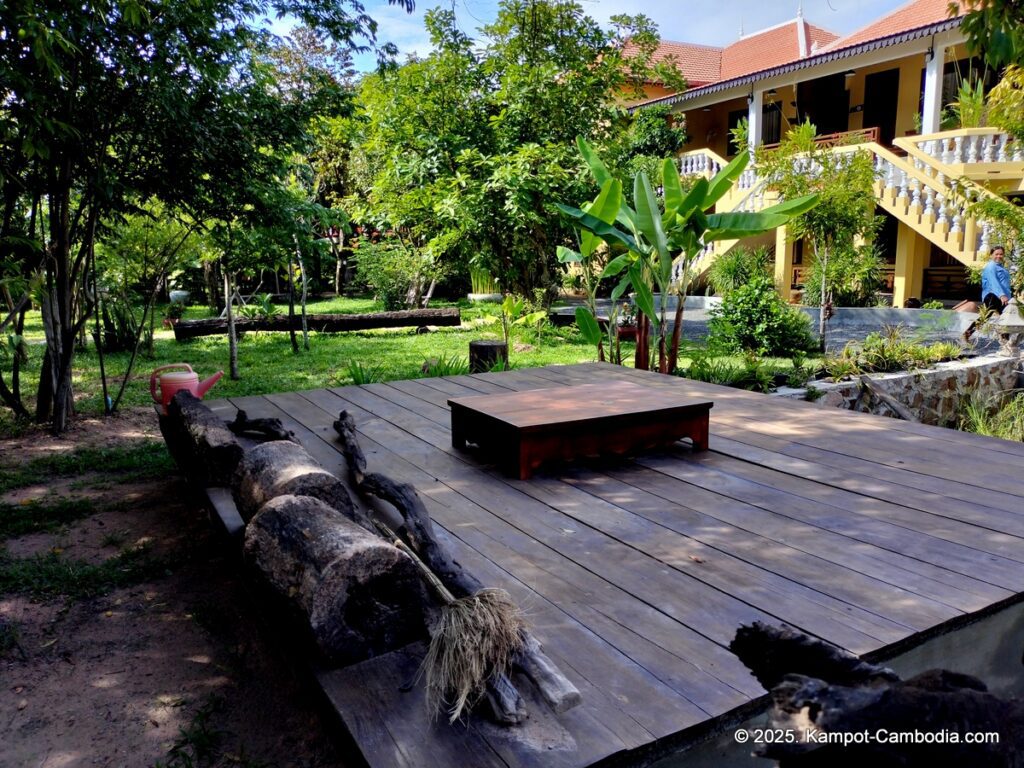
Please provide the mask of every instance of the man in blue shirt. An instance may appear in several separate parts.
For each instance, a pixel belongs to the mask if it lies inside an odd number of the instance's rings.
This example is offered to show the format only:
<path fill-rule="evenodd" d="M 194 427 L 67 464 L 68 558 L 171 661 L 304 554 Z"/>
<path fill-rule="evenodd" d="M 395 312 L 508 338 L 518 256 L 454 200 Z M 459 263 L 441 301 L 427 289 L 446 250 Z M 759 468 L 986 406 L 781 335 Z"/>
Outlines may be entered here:
<path fill-rule="evenodd" d="M 981 294 L 982 302 L 990 314 L 1000 315 L 1003 308 L 1008 304 L 1012 294 L 1009 271 L 1003 266 L 1005 252 L 1003 246 L 996 246 L 991 249 L 991 258 L 982 270 L 981 281 Z M 969 341 L 977 324 L 976 320 L 963 334 L 964 340 Z"/>

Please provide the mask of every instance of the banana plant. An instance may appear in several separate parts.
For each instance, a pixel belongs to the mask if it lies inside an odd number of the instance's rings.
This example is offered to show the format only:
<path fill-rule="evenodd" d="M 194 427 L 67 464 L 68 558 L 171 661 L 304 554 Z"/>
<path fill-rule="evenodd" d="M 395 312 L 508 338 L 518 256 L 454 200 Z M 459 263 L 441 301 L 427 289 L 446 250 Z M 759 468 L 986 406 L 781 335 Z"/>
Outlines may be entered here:
<path fill-rule="evenodd" d="M 561 245 L 557 247 L 557 259 L 564 264 L 576 263 L 580 265 L 587 297 L 585 307 L 577 307 L 575 314 L 577 324 L 585 340 L 597 348 L 599 361 L 605 361 L 604 337 L 597 319 L 597 292 L 601 277 L 600 271 L 595 265 L 595 253 L 603 241 L 600 237 L 584 229 L 578 229 L 578 252 Z M 603 182 L 598 198 L 582 207 L 587 213 L 609 224 L 614 222 L 622 203 L 622 186 L 620 181 L 609 177 Z M 614 309 L 608 320 L 609 348 L 612 349 L 615 320 Z M 616 306 L 622 292 L 617 286 L 613 295 L 612 307 Z"/>
<path fill-rule="evenodd" d="M 729 191 L 749 162 L 749 154 L 741 153 L 711 180 L 700 178 L 689 191 L 684 191 L 674 160 L 666 159 L 663 166 L 663 195 L 659 198 L 645 172 L 638 172 L 633 179 L 633 208 L 626 203 L 618 184 L 618 208 L 613 217 L 606 209 L 615 199 L 616 180 L 585 140 L 577 139 L 579 148 L 601 190 L 601 196 L 585 210 L 561 204 L 556 206 L 579 230 L 603 241 L 612 249 L 622 251 L 603 268 L 600 278 L 622 276 L 616 287 L 613 302 L 631 287 L 643 319 L 638 327 L 636 367 L 649 368 L 652 360 L 647 326 L 652 326 L 657 335 L 658 371 L 669 374 L 675 368 L 686 288 L 685 280 L 675 281 L 674 274 L 685 274 L 707 243 L 714 241 L 750 237 L 783 226 L 818 203 L 817 194 L 782 202 L 756 213 L 740 212 L 708 213 Z M 679 296 L 671 345 L 666 340 L 666 299 L 672 292 Z M 581 307 L 576 317 L 585 335 L 584 325 L 597 324 L 595 316 L 580 322 Z M 654 291 L 661 293 L 660 309 L 655 310 Z M 600 209 L 598 203 L 607 190 L 608 194 Z"/>

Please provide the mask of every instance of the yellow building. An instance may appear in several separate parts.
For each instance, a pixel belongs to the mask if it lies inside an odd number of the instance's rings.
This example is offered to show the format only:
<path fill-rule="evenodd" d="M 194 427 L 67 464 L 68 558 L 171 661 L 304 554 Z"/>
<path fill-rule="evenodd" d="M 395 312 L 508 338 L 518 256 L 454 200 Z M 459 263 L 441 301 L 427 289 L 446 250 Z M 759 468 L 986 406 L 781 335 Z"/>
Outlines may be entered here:
<path fill-rule="evenodd" d="M 855 132 L 856 147 L 872 154 L 878 173 L 876 188 L 879 212 L 886 217 L 880 243 L 889 261 L 893 304 L 902 307 L 908 298 L 972 299 L 975 289 L 965 284 L 967 268 L 983 262 L 991 245 L 991 226 L 969 216 L 967 198 L 1016 192 L 1024 188 L 1024 149 L 997 127 L 941 131 L 942 109 L 955 99 L 959 79 L 981 68 L 966 53 L 959 17 L 949 17 L 949 0 L 915 0 L 843 38 L 808 22 L 798 13 L 796 19 L 750 35 L 701 59 L 704 67 L 717 60 L 718 70 L 708 82 L 683 92 L 651 99 L 634 107 L 667 104 L 684 119 L 691 140 L 680 159 L 683 174 L 711 174 L 736 153 L 729 132 L 745 117 L 752 145 L 776 143 L 789 127 L 809 119 L 823 136 Z M 801 278 L 802 245 L 787 242 L 784 231 L 769 237 L 776 244 L 776 275 L 781 288 L 798 288 Z M 757 210 L 770 197 L 753 167 L 719 208 Z M 709 248 L 702 265 L 735 245 L 735 241 Z"/>

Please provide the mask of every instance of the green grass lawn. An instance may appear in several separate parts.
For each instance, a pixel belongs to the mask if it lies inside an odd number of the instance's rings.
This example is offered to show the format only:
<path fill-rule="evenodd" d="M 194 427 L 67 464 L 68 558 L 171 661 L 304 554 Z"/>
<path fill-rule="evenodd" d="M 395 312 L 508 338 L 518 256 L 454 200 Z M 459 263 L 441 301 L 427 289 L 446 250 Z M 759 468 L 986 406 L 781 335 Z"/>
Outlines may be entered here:
<path fill-rule="evenodd" d="M 381 381 L 421 377 L 426 360 L 466 358 L 470 340 L 502 337 L 496 306 L 461 304 L 463 327 L 441 328 L 428 334 L 416 334 L 413 328 L 330 334 L 310 333 L 310 351 L 292 352 L 288 333 L 247 332 L 239 343 L 240 381 L 230 381 L 226 375 L 209 393 L 210 399 L 347 385 L 353 383 L 349 365 L 360 365 L 365 369 L 379 368 Z M 188 362 L 202 379 L 228 367 L 227 335 L 204 337 L 184 342 L 175 342 L 172 331 L 160 328 L 155 335 L 153 358 L 141 351 L 121 405 L 143 405 L 151 402 L 148 379 L 153 368 L 171 363 Z M 575 327 L 557 329 L 547 326 L 539 334 L 531 328 L 515 327 L 510 359 L 514 368 L 595 361 L 596 351 L 585 343 Z M 80 413 L 102 413 L 102 392 L 98 356 L 91 344 L 75 357 L 74 384 Z M 22 385 L 25 401 L 32 403 L 42 354 L 42 331 L 37 312 L 28 316 L 25 334 L 30 343 L 30 365 L 23 375 Z M 356 313 L 380 311 L 371 298 L 334 298 L 308 304 L 309 313 Z M 115 394 L 130 358 L 126 352 L 103 356 L 111 394 Z M 185 317 L 189 319 L 208 317 L 213 313 L 206 307 L 189 307 Z M 788 360 L 765 361 L 778 371 L 792 366 Z M 633 344 L 623 344 L 623 357 L 632 366 Z M 690 361 L 683 356 L 679 366 L 685 369 Z"/>
<path fill-rule="evenodd" d="M 470 340 L 502 337 L 495 307 L 482 308 L 462 305 L 463 325 L 418 335 L 413 328 L 330 334 L 310 333 L 310 351 L 292 352 L 288 333 L 248 332 L 239 342 L 239 381 L 230 381 L 226 375 L 210 392 L 209 398 L 262 394 L 352 384 L 348 366 L 357 362 L 366 368 L 380 367 L 383 380 L 421 377 L 425 360 L 456 357 L 467 358 Z M 228 345 L 226 335 L 176 342 L 171 330 L 159 329 L 155 335 L 154 358 L 141 351 L 121 405 L 140 405 L 150 403 L 149 374 L 157 366 L 186 361 L 204 378 L 228 367 Z M 575 328 L 555 329 L 548 327 L 539 335 L 531 329 L 516 328 L 512 341 L 521 348 L 510 352 L 513 367 L 524 367 L 585 362 L 596 359 L 594 350 L 585 344 Z M 92 344 L 75 355 L 74 384 L 80 413 L 102 413 L 102 391 L 98 357 Z M 42 356 L 42 329 L 37 313 L 29 313 L 25 335 L 29 342 L 30 362 L 21 379 L 24 399 L 30 403 L 38 380 L 38 369 Z M 379 311 L 372 299 L 337 298 L 308 304 L 309 313 L 357 313 Z M 129 353 L 106 354 L 104 360 L 108 381 L 114 393 L 128 365 Z M 211 316 L 207 307 L 190 307 L 185 317 L 191 319 Z"/>

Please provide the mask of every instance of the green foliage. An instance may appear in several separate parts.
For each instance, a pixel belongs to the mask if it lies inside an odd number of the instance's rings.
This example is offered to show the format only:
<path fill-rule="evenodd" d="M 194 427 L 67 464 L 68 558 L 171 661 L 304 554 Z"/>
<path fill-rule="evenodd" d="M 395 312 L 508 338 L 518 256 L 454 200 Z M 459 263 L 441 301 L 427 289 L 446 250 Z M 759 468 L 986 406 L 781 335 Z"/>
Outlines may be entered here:
<path fill-rule="evenodd" d="M 806 351 L 814 345 L 807 317 L 801 312 L 785 303 L 778 294 L 772 278 L 767 275 L 754 275 L 748 282 L 726 295 L 720 305 L 712 310 L 709 328 L 711 343 L 733 351 L 749 351 L 760 355 L 787 356 Z"/>
<path fill-rule="evenodd" d="M 994 397 L 982 397 L 975 393 L 967 399 L 960 425 L 961 429 L 993 437 L 1020 442 L 1024 441 L 1024 394 L 1013 392 Z"/>
<path fill-rule="evenodd" d="M 5 96 L 0 112 L 0 183 L 6 191 L 3 214 L 6 241 L 0 253 L 0 274 L 14 273 L 24 280 L 42 269 L 47 290 L 40 293 L 50 321 L 46 323 L 50 370 L 41 379 L 54 385 L 40 390 L 40 419 L 52 418 L 54 432 L 64 431 L 73 408 L 72 374 L 78 335 L 96 307 L 89 272 L 94 244 L 115 240 L 121 216 L 138 214 L 151 198 L 160 200 L 169 211 L 187 211 L 194 220 L 274 227 L 277 234 L 312 236 L 313 216 L 295 216 L 300 207 L 280 205 L 294 155 L 306 147 L 311 119 L 336 101 L 318 96 L 324 89 L 297 91 L 297 83 L 312 84 L 310 77 L 285 79 L 270 53 L 275 41 L 256 21 L 266 16 L 285 15 L 346 48 L 373 43 L 377 26 L 358 3 L 345 0 L 213 0 L 191 3 L 94 2 L 62 3 L 15 0 L 0 5 L 0 27 L 6 32 L 0 54 Z M 24 409 L 17 394 L 3 399 L 16 413 Z M 47 258 L 37 258 L 45 242 Z"/>
<path fill-rule="evenodd" d="M 964 78 L 959 85 L 957 100 L 951 106 L 959 124 L 959 128 L 976 128 L 983 126 L 985 115 L 985 100 L 984 83 L 981 78 L 974 79 Z"/>
<path fill-rule="evenodd" d="M 1024 64 L 1024 25 L 1018 0 L 962 0 L 958 3 L 950 3 L 950 15 L 967 12 L 960 26 L 967 39 L 968 49 L 973 53 L 981 53 L 989 66 L 996 70 L 1008 64 Z"/>
<path fill-rule="evenodd" d="M 922 309 L 935 310 L 941 310 L 945 308 L 945 304 L 940 300 L 930 300 L 923 303 L 921 307 Z"/>
<path fill-rule="evenodd" d="M 355 360 L 348 363 L 347 370 L 348 376 L 352 384 L 357 385 L 363 385 L 381 382 L 386 379 L 387 370 L 383 364 L 372 365 L 367 365 L 360 361 Z"/>
<path fill-rule="evenodd" d="M 673 122 L 675 115 L 669 106 L 659 105 L 636 110 L 624 135 L 618 155 L 620 163 L 639 156 L 653 159 L 659 161 L 666 157 L 673 157 L 688 141 L 685 128 Z"/>
<path fill-rule="evenodd" d="M 267 319 L 275 316 L 281 313 L 281 309 L 273 304 L 273 296 L 267 292 L 253 297 L 247 304 L 238 308 L 238 312 L 241 317 L 252 319 Z"/>
<path fill-rule="evenodd" d="M 810 122 L 806 122 L 788 132 L 777 150 L 769 151 L 758 148 L 757 163 L 770 188 L 789 201 L 801 195 L 816 194 L 819 204 L 795 217 L 789 226 L 789 234 L 792 239 L 806 238 L 811 244 L 811 263 L 818 262 L 817 283 L 808 284 L 805 300 L 811 292 L 818 293 L 817 302 L 821 307 L 818 330 L 823 344 L 827 320 L 826 305 L 835 301 L 835 285 L 830 283 L 830 260 L 840 254 L 853 252 L 858 239 L 872 240 L 878 224 L 875 215 L 874 184 L 876 173 L 870 153 L 854 149 L 840 151 L 815 145 L 816 128 Z"/>
<path fill-rule="evenodd" d="M 602 30 L 576 3 L 551 0 L 506 0 L 500 4 L 496 19 L 473 39 L 463 32 L 452 10 L 434 9 L 425 15 L 434 51 L 391 72 L 364 77 L 357 96 L 357 119 L 345 126 L 351 181 L 347 206 L 354 219 L 396 232 L 415 247 L 429 249 L 437 263 L 461 267 L 470 262 L 492 274 L 504 291 L 530 296 L 536 288 L 550 290 L 560 281 L 555 249 L 572 241 L 572 231 L 551 206 L 551 199 L 583 199 L 588 191 L 573 144 L 577 135 L 615 144 L 627 123 L 614 101 L 629 78 L 649 76 L 655 67 L 643 55 L 657 47 L 656 29 L 645 17 L 616 17 L 620 37 Z M 644 116 L 633 134 L 638 149 L 671 146 L 679 135 Z M 637 41 L 624 52 L 623 34 Z"/>
<path fill-rule="evenodd" d="M 423 375 L 426 377 L 436 377 L 462 375 L 469 373 L 469 363 L 468 358 L 452 355 L 431 359 L 425 362 L 423 368 Z"/>
<path fill-rule="evenodd" d="M 171 302 L 164 308 L 164 317 L 169 320 L 178 320 L 183 317 L 187 309 L 186 305 L 182 302 Z"/>
<path fill-rule="evenodd" d="M 357 264 L 356 279 L 373 290 L 380 305 L 388 312 L 410 308 L 409 296 L 418 294 L 423 283 L 428 282 L 435 273 L 431 259 L 419 249 L 409 248 L 401 243 L 389 240 L 378 244 L 362 242 L 357 250 Z"/>
<path fill-rule="evenodd" d="M 16 504 L 0 502 L 0 538 L 5 538 L 43 531 L 52 531 L 70 522 L 90 515 L 96 512 L 96 506 L 90 499 L 84 498 L 75 499 L 63 497 L 47 498 Z"/>
<path fill-rule="evenodd" d="M 808 306 L 820 306 L 821 295 L 815 288 L 823 283 L 830 285 L 831 300 L 834 306 L 849 307 L 868 307 L 877 305 L 884 260 L 873 245 L 858 247 L 836 247 L 827 261 L 816 259 L 812 260 L 805 273 L 804 278 L 806 288 L 803 303 Z"/>
<path fill-rule="evenodd" d="M 857 376 L 863 373 L 880 373 L 928 367 L 936 363 L 959 358 L 964 354 L 959 344 L 948 342 L 937 342 L 930 345 L 922 345 L 908 339 L 902 325 L 885 326 L 881 332 L 870 333 L 862 342 L 849 342 L 839 354 L 826 356 L 823 365 L 827 374 L 836 380 Z"/>
<path fill-rule="evenodd" d="M 773 273 L 774 257 L 773 250 L 765 245 L 754 249 L 736 247 L 714 259 L 708 271 L 708 281 L 717 295 L 724 296 L 741 286 L 746 284 L 756 276 L 771 277 Z"/>
<path fill-rule="evenodd" d="M 1006 68 L 1000 81 L 988 95 L 988 115 L 991 123 L 1005 130 L 1019 142 L 1024 140 L 1024 65 L 1011 65 Z"/>
<path fill-rule="evenodd" d="M 633 179 L 633 209 L 622 198 L 613 224 L 587 211 L 560 204 L 558 208 L 582 230 L 599 237 L 611 248 L 627 251 L 609 261 L 601 277 L 614 277 L 625 274 L 611 296 L 614 305 L 628 287 L 633 290 L 637 306 L 657 332 L 658 368 L 662 373 L 670 373 L 676 365 L 678 339 L 674 339 L 671 348 L 667 340 L 666 307 L 668 295 L 675 294 L 680 302 L 685 299 L 690 266 L 707 242 L 755 235 L 786 224 L 795 216 L 812 209 L 818 203 L 815 195 L 795 196 L 757 213 L 735 212 L 707 214 L 735 183 L 749 161 L 749 157 L 742 153 L 710 180 L 700 179 L 689 189 L 684 191 L 674 159 L 666 159 L 663 164 L 660 200 L 645 172 L 640 172 Z M 602 195 L 611 189 L 614 179 L 586 142 L 579 139 L 580 148 L 596 182 L 602 185 Z M 649 367 L 648 350 L 638 352 L 637 367 Z M 660 312 L 655 312 L 654 291 L 662 296 Z"/>

